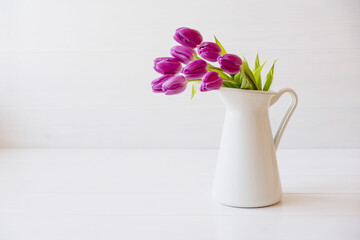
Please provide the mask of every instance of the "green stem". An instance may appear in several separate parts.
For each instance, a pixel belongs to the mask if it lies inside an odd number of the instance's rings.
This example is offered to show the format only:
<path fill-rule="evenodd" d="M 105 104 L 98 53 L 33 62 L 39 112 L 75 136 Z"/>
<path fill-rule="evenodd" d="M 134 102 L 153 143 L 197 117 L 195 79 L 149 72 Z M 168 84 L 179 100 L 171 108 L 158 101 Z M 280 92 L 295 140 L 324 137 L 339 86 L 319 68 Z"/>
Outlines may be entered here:
<path fill-rule="evenodd" d="M 196 60 L 203 59 L 201 58 L 195 53 L 193 54 L 194 60 Z"/>
<path fill-rule="evenodd" d="M 213 66 L 210 64 L 209 63 L 207 64 L 212 66 L 208 66 L 208 69 L 212 69 L 222 71 L 222 72 L 224 71 L 220 68 Z"/>
<path fill-rule="evenodd" d="M 213 68 L 218 68 L 213 65 L 207 62 L 208 67 Z M 221 68 L 221 70 L 222 70 L 222 69 Z"/>
<path fill-rule="evenodd" d="M 200 81 L 201 82 L 203 80 L 199 79 L 187 79 L 188 82 L 193 82 Z"/>
<path fill-rule="evenodd" d="M 233 78 L 232 78 L 228 75 L 220 68 L 214 66 L 208 63 L 207 62 L 208 66 L 208 68 L 211 72 L 211 70 L 215 71 L 219 73 L 221 73 L 221 76 L 224 80 L 224 78 L 229 80 L 233 80 Z"/>

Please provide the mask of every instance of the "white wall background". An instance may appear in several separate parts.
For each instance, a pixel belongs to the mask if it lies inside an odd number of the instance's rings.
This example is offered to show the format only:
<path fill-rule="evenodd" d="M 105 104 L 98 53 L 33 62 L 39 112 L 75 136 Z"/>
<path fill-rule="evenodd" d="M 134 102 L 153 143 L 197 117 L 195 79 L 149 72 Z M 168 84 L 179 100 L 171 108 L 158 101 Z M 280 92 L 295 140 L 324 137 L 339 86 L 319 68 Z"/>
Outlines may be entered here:
<path fill-rule="evenodd" d="M 0 147 L 83 147 L 214 148 L 218 146 L 224 111 L 223 105 L 215 92 L 199 94 L 190 102 L 189 92 L 176 96 L 165 96 L 151 93 L 150 81 L 158 76 L 152 68 L 152 60 L 156 57 L 169 55 L 169 48 L 176 44 L 172 38 L 175 29 L 185 25 L 199 30 L 207 41 L 212 40 L 212 35 L 216 34 L 228 51 L 234 53 L 241 52 L 251 61 L 258 50 L 262 60 L 279 58 L 275 71 L 273 90 L 289 86 L 298 92 L 300 103 L 282 139 L 281 148 L 360 148 L 360 0 L 311 0 L 301 1 L 271 0 L 228 0 L 224 1 L 194 0 L 171 1 L 163 0 L 146 1 L 126 0 L 111 1 L 107 0 L 0 0 Z M 271 112 L 274 128 L 284 110 L 289 99 L 284 98 Z"/>

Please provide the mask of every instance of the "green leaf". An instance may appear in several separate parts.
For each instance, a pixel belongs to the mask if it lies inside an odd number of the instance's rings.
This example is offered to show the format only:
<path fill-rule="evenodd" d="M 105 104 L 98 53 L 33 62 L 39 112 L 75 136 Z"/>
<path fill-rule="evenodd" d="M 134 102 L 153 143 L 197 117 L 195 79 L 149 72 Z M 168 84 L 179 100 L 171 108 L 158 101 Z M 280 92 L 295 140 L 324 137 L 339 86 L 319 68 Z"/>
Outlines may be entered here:
<path fill-rule="evenodd" d="M 194 84 L 192 85 L 191 96 L 191 100 L 192 100 L 197 90 L 194 86 Z"/>
<path fill-rule="evenodd" d="M 240 76 L 241 84 L 240 88 L 243 89 L 250 89 L 250 90 L 254 89 L 250 79 L 249 78 L 246 74 L 244 70 L 242 69 L 240 72 Z"/>
<path fill-rule="evenodd" d="M 263 91 L 267 91 L 269 90 L 272 83 L 273 78 L 274 68 L 275 62 L 278 60 L 276 59 L 273 63 L 273 64 L 267 75 L 267 79 L 263 89 Z"/>
<path fill-rule="evenodd" d="M 243 62 L 241 69 L 244 70 L 245 76 L 246 74 L 248 81 L 249 79 L 251 86 L 252 84 L 252 89 L 257 90 L 259 89 L 257 85 L 256 86 L 255 78 L 253 73 L 250 69 L 248 63 L 245 59 L 244 57 Z"/>
<path fill-rule="evenodd" d="M 254 73 L 255 82 L 258 87 L 259 90 L 262 90 L 262 86 L 261 75 L 262 68 L 263 68 L 266 62 L 266 61 L 260 66 L 256 67 L 256 69 Z"/>
<path fill-rule="evenodd" d="M 225 87 L 232 88 L 240 88 L 240 86 L 232 82 L 224 81 L 223 84 Z"/>
<path fill-rule="evenodd" d="M 201 82 L 202 81 L 193 81 L 192 83 L 191 98 L 192 100 L 194 96 L 198 89 Z"/>
<path fill-rule="evenodd" d="M 234 80 L 238 83 L 239 83 L 240 87 L 241 85 L 241 79 L 242 81 L 241 76 L 241 71 L 234 76 Z"/>
<path fill-rule="evenodd" d="M 224 87 L 228 87 L 231 88 L 231 85 L 227 82 L 224 81 L 223 84 Z"/>
<path fill-rule="evenodd" d="M 227 54 L 226 50 L 224 48 L 218 40 L 214 34 L 214 38 L 217 45 L 218 44 L 220 46 L 221 50 L 221 55 Z"/>
<path fill-rule="evenodd" d="M 253 71 L 255 72 L 259 67 L 260 65 L 259 56 L 257 52 L 255 60 L 255 66 Z"/>
<path fill-rule="evenodd" d="M 241 54 L 239 54 L 242 60 L 242 61 L 247 63 L 247 61 L 245 57 Z"/>

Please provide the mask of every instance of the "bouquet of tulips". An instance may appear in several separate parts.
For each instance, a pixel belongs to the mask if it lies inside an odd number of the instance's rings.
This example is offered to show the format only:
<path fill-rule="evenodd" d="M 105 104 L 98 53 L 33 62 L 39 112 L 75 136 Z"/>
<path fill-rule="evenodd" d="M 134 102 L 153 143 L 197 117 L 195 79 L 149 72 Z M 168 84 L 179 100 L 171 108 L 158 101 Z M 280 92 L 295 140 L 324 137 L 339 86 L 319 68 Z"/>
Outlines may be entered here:
<path fill-rule="evenodd" d="M 244 57 L 240 57 L 234 54 L 228 54 L 215 36 L 215 42 L 203 42 L 203 36 L 196 30 L 184 27 L 177 29 L 174 36 L 174 40 L 181 44 L 171 48 L 170 53 L 173 57 L 162 57 L 154 59 L 154 70 L 163 75 L 151 82 L 153 92 L 158 93 L 164 93 L 167 95 L 172 95 L 182 93 L 186 88 L 188 83 L 192 83 L 191 99 L 198 89 L 203 92 L 220 89 L 221 87 L 236 88 L 263 91 L 268 91 L 271 85 L 273 78 L 275 60 L 267 76 L 264 86 L 262 84 L 261 75 L 261 71 L 266 62 L 260 65 L 258 53 L 256 56 L 254 68 L 251 70 L 248 63 Z M 213 65 L 208 62 L 217 62 L 219 67 Z"/>

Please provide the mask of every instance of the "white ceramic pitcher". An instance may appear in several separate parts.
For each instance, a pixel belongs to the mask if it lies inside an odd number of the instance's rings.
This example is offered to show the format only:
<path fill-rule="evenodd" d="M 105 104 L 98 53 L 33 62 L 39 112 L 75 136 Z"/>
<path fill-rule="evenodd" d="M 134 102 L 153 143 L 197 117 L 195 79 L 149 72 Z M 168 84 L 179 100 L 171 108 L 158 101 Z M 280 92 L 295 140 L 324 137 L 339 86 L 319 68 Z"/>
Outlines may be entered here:
<path fill-rule="evenodd" d="M 237 207 L 260 207 L 274 204 L 280 201 L 282 196 L 282 190 L 278 170 L 276 156 L 276 151 L 285 128 L 289 120 L 297 105 L 297 94 L 291 89 L 282 89 L 278 93 L 270 91 L 258 91 L 229 88 L 220 88 L 219 93 L 226 107 L 226 112 L 218 158 L 214 182 L 213 197 L 216 201 L 225 205 Z M 285 93 L 290 93 L 292 100 L 276 132 L 275 137 L 272 135 L 268 112 L 268 108 L 274 104 Z"/>

